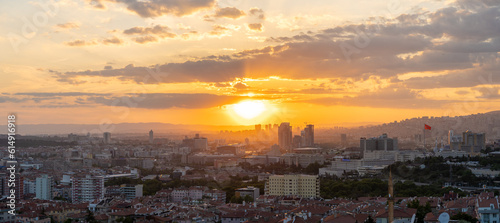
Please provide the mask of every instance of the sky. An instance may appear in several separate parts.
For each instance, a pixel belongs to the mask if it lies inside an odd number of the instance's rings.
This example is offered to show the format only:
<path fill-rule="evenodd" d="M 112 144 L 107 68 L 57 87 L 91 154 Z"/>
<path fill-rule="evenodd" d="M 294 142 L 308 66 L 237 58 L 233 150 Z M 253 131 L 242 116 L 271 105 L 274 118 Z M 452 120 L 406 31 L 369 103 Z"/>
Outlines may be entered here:
<path fill-rule="evenodd" d="M 333 0 L 82 0 L 18 0 L 0 2 L 0 109 L 4 116 L 15 112 L 21 124 L 84 124 L 157 122 L 178 124 L 241 125 L 288 122 L 301 124 L 310 123 L 320 126 L 350 126 L 397 121 L 420 116 L 456 116 L 500 110 L 500 2 L 496 0 L 437 0 L 431 1 L 383 0 L 379 1 L 359 0 L 351 1 Z"/>

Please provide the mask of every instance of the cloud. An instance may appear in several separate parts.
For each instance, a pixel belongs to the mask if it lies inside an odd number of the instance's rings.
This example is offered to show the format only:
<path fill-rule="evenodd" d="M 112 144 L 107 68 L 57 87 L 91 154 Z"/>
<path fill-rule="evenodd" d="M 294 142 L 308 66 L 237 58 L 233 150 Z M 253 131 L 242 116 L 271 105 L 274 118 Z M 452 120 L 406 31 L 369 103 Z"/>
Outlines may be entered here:
<path fill-rule="evenodd" d="M 271 76 L 293 79 L 310 79 L 323 78 L 355 81 L 364 80 L 374 76 L 394 82 L 399 82 L 412 89 L 424 89 L 450 87 L 469 87 L 483 85 L 479 77 L 493 76 L 486 84 L 490 85 L 498 82 L 500 66 L 498 55 L 500 47 L 500 21 L 499 16 L 500 7 L 496 6 L 485 7 L 480 5 L 470 9 L 454 5 L 432 12 L 420 12 L 412 14 L 404 14 L 391 19 L 387 18 L 369 23 L 350 24 L 335 26 L 323 30 L 303 32 L 293 36 L 278 36 L 267 38 L 273 45 L 261 48 L 244 50 L 230 54 L 208 56 L 183 62 L 159 64 L 157 69 L 166 75 L 159 75 L 163 78 L 156 83 L 201 82 L 213 83 L 234 81 L 239 78 L 265 78 Z M 81 81 L 82 77 L 110 77 L 140 83 L 154 83 L 150 80 L 145 82 L 143 77 L 148 76 L 148 67 L 127 66 L 123 68 L 90 71 L 67 72 L 56 75 L 60 82 Z M 127 35 L 133 36 L 146 35 L 135 37 L 134 41 L 141 43 L 158 41 L 159 36 L 169 32 L 168 27 L 159 25 L 152 27 L 133 27 L 122 32 Z M 219 37 L 229 35 L 240 27 L 216 24 L 207 35 Z M 401 80 L 397 78 L 401 75 L 420 72 L 439 73 L 439 75 L 424 76 Z M 252 9 L 248 12 L 251 17 L 263 13 L 260 9 Z M 191 34 L 185 33 L 181 38 L 190 38 Z"/>
<path fill-rule="evenodd" d="M 234 7 L 227 7 L 223 8 L 218 8 L 213 16 L 213 17 L 218 18 L 226 18 L 237 19 L 246 15 L 245 12 Z"/>
<path fill-rule="evenodd" d="M 123 44 L 123 40 L 120 39 L 116 37 L 111 37 L 113 38 L 104 39 L 102 42 L 103 44 L 108 45 L 112 44 L 115 45 L 121 45 Z"/>
<path fill-rule="evenodd" d="M 244 97 L 208 94 L 187 94 L 165 93 L 153 93 L 149 94 L 132 95 L 117 97 L 92 97 L 88 100 L 100 104 L 111 106 L 131 107 L 135 108 L 158 109 L 178 108 L 195 109 L 216 107 L 236 103 L 244 99 Z"/>
<path fill-rule="evenodd" d="M 166 26 L 158 25 L 151 27 L 135 27 L 128 29 L 127 29 L 122 32 L 126 35 L 143 35 L 138 37 L 133 38 L 134 41 L 138 43 L 143 44 L 153 42 L 158 42 L 158 38 L 164 39 L 165 38 L 173 38 L 177 36 L 175 33 L 170 32 L 170 28 Z"/>
<path fill-rule="evenodd" d="M 253 16 L 261 20 L 265 20 L 266 18 L 263 10 L 258 8 L 251 8 L 249 11 L 249 15 Z"/>
<path fill-rule="evenodd" d="M 257 31 L 262 32 L 263 30 L 263 25 L 260 23 L 250 23 L 252 24 L 248 24 L 248 28 L 253 31 Z"/>
<path fill-rule="evenodd" d="M 69 22 L 67 23 L 57 24 L 56 27 L 64 29 L 72 29 L 79 28 L 80 26 L 80 24 L 79 23 Z"/>
<path fill-rule="evenodd" d="M 422 97 L 417 91 L 412 90 L 399 86 L 392 86 L 386 88 L 380 89 L 374 92 L 365 91 L 355 96 L 333 97 L 325 97 L 304 101 L 310 103 L 324 105 L 332 105 L 355 106 L 365 107 L 386 108 L 439 108 L 455 101 L 443 100 L 435 100 Z"/>
<path fill-rule="evenodd" d="M 166 26 L 158 25 L 157 25 L 153 27 L 134 27 L 123 31 L 124 34 L 129 35 L 148 35 L 146 34 L 155 35 L 164 38 L 172 38 L 176 36 L 176 34 L 170 32 L 170 28 Z"/>
<path fill-rule="evenodd" d="M 184 16 L 193 14 L 199 11 L 211 9 L 215 6 L 216 0 L 151 0 L 147 1 L 137 0 L 107 0 L 107 1 L 125 4 L 128 10 L 135 13 L 141 17 L 146 18 L 158 17 L 160 16 L 167 15 Z"/>
<path fill-rule="evenodd" d="M 152 36 L 141 36 L 143 37 L 139 37 L 133 38 L 134 41 L 141 44 L 145 44 L 151 42 L 156 42 L 159 40 L 156 37 Z"/>
<path fill-rule="evenodd" d="M 59 97 L 63 96 L 66 97 L 85 96 L 104 96 L 109 95 L 111 94 L 96 93 L 76 92 L 22 92 L 18 93 L 13 94 L 15 95 L 24 96 L 43 97 Z"/>
<path fill-rule="evenodd" d="M 73 41 L 65 42 L 66 45 L 71 46 L 78 46 L 76 47 L 83 46 L 88 46 L 95 45 L 98 43 L 94 41 L 77 40 L 75 40 Z"/>
<path fill-rule="evenodd" d="M 89 0 L 90 5 L 95 8 L 98 9 L 106 9 L 106 7 L 102 2 L 102 0 Z"/>

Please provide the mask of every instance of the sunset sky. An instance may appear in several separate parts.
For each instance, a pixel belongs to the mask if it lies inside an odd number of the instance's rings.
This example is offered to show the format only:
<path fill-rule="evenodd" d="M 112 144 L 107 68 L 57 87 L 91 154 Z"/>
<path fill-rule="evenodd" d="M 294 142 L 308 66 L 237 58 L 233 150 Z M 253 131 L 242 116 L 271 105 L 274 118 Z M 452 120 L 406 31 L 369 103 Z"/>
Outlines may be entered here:
<path fill-rule="evenodd" d="M 155 122 L 179 124 L 242 125 L 287 122 L 302 124 L 306 122 L 321 126 L 343 125 L 348 126 L 387 122 L 422 116 L 452 116 L 500 110 L 500 2 L 495 0 L 420 1 L 412 0 L 354 0 L 119 0 L 16 0 L 0 2 L 0 78 L 0 107 L 2 114 L 17 113 L 19 121 L 26 124 L 98 124 L 104 121 L 116 123 Z"/>

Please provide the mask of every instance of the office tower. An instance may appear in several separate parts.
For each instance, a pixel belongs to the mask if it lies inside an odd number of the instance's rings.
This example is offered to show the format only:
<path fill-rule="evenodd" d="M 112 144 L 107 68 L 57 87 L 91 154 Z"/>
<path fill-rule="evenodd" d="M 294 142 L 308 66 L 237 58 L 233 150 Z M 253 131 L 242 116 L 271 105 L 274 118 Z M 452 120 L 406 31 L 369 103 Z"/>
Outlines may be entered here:
<path fill-rule="evenodd" d="M 202 137 L 201 138 L 199 134 L 195 134 L 195 137 L 193 138 L 189 138 L 186 136 L 183 140 L 181 145 L 184 147 L 188 147 L 190 148 L 192 152 L 197 152 L 206 151 L 208 148 L 208 142 L 207 138 Z"/>
<path fill-rule="evenodd" d="M 153 144 L 154 140 L 153 132 L 151 129 L 149 132 L 149 143 L 152 144 Z"/>
<path fill-rule="evenodd" d="M 292 142 L 293 146 L 293 148 L 301 148 L 303 139 L 302 136 L 298 135 L 295 135 L 293 138 Z"/>
<path fill-rule="evenodd" d="M 313 197 L 320 197 L 320 181 L 318 175 L 271 175 L 265 185 L 265 195 L 282 196 L 296 196 L 308 198 Z"/>
<path fill-rule="evenodd" d="M 485 135 L 485 133 L 474 133 L 470 131 L 464 131 L 462 135 L 462 142 L 460 146 L 460 150 L 472 153 L 477 153 L 485 149 L 486 140 Z"/>
<path fill-rule="evenodd" d="M 304 130 L 304 135 L 303 140 L 304 144 L 303 147 L 310 147 L 314 146 L 314 125 L 307 125 L 305 129 Z"/>
<path fill-rule="evenodd" d="M 397 151 L 398 149 L 398 142 L 397 138 L 388 138 L 386 133 L 378 137 L 370 138 L 364 138 L 364 137 L 360 139 L 360 147 L 362 151 Z"/>
<path fill-rule="evenodd" d="M 342 146 L 347 146 L 347 138 L 346 134 L 341 134 L 340 137 L 340 142 Z"/>
<path fill-rule="evenodd" d="M 37 199 L 46 200 L 50 200 L 52 199 L 52 195 L 54 183 L 53 178 L 47 175 L 42 175 L 41 177 L 37 177 L 36 180 L 36 197 Z"/>
<path fill-rule="evenodd" d="M 89 202 L 100 199 L 104 198 L 104 178 L 100 176 L 95 176 L 88 175 L 84 176 L 76 176 L 73 178 L 72 191 L 72 203 L 80 203 Z"/>
<path fill-rule="evenodd" d="M 109 132 L 104 132 L 103 134 L 104 142 L 105 144 L 109 144 L 111 141 L 111 133 Z"/>
<path fill-rule="evenodd" d="M 260 132 L 261 130 L 261 124 L 257 124 L 256 126 L 255 124 L 255 130 L 256 132 Z"/>
<path fill-rule="evenodd" d="M 292 146 L 292 126 L 290 126 L 290 123 L 286 122 L 282 123 L 281 123 L 278 129 L 278 143 L 281 149 L 286 150 L 289 152 L 291 152 Z"/>

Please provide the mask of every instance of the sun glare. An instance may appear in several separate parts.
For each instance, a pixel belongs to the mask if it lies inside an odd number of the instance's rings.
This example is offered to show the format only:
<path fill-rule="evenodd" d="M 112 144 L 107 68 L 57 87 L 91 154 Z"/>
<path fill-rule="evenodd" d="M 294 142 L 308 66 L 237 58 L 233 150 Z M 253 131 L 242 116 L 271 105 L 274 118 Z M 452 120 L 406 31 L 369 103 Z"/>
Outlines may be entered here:
<path fill-rule="evenodd" d="M 243 101 L 241 102 L 233 105 L 233 108 L 234 112 L 243 118 L 247 119 L 251 119 L 256 117 L 263 113 L 263 112 L 267 110 L 267 109 L 264 103 L 260 101 Z"/>

